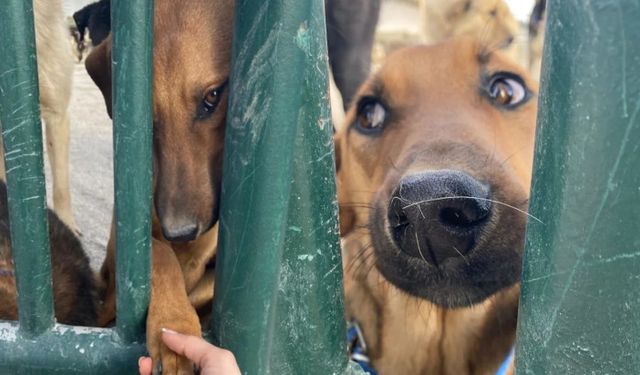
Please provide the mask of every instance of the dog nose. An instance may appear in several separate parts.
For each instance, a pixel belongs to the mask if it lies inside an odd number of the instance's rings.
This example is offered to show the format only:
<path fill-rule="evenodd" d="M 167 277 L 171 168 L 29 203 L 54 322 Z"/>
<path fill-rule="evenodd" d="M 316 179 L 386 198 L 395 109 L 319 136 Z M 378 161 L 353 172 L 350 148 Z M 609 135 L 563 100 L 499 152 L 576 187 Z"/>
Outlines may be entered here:
<path fill-rule="evenodd" d="M 196 222 L 176 221 L 172 223 L 162 223 L 162 229 L 164 237 L 168 240 L 174 242 L 187 242 L 196 239 L 198 232 L 198 225 Z"/>
<path fill-rule="evenodd" d="M 455 170 L 440 170 L 410 175 L 402 179 L 392 195 L 388 211 L 388 218 L 393 239 L 397 246 L 408 255 L 422 259 L 436 266 L 442 263 L 446 258 L 463 257 L 475 246 L 481 228 L 491 213 L 490 188 L 464 172 Z"/>

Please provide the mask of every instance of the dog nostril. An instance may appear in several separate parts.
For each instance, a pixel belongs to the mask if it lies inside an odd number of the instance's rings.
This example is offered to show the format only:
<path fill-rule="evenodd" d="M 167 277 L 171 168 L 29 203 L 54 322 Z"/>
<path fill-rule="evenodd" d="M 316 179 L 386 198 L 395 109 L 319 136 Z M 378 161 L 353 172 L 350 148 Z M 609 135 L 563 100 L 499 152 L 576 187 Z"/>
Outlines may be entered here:
<path fill-rule="evenodd" d="M 439 215 L 439 220 L 443 225 L 452 227 L 467 228 L 476 226 L 482 222 L 490 213 L 491 205 L 489 201 L 479 197 L 462 197 L 458 198 L 453 198 L 450 206 L 446 206 L 441 209 Z"/>
<path fill-rule="evenodd" d="M 465 215 L 463 211 L 453 208 L 445 207 L 440 213 L 440 220 L 443 224 L 453 226 L 462 227 L 466 227 L 473 223 L 473 221 Z"/>
<path fill-rule="evenodd" d="M 395 221 L 390 219 L 390 226 L 394 241 L 399 242 L 405 231 L 406 233 L 407 227 L 411 224 L 407 216 L 402 208 L 398 208 L 400 209 L 393 212 Z"/>

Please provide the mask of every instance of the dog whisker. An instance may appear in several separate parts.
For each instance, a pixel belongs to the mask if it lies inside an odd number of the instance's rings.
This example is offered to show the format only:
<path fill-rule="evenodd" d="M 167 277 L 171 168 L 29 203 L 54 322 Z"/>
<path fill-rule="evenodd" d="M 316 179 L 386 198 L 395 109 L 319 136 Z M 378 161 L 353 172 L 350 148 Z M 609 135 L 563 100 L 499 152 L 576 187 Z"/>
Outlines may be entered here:
<path fill-rule="evenodd" d="M 419 239 L 417 235 L 417 231 L 414 232 L 417 248 L 419 253 L 421 257 L 424 261 L 428 263 L 428 262 L 424 256 L 422 252 Z"/>
<path fill-rule="evenodd" d="M 456 247 L 457 246 L 452 246 L 455 251 L 460 255 L 467 265 L 471 265 L 470 264 L 468 260 Z"/>
<path fill-rule="evenodd" d="M 422 204 L 427 204 L 433 202 L 454 199 L 467 199 L 487 201 L 490 202 L 507 207 L 526 215 L 527 216 L 544 225 L 544 222 L 538 218 L 531 214 L 525 211 L 507 203 L 496 200 L 485 198 L 478 197 L 460 196 L 451 196 L 447 197 L 435 198 L 412 203 L 406 206 L 402 207 L 403 210 L 414 206 L 418 206 Z"/>

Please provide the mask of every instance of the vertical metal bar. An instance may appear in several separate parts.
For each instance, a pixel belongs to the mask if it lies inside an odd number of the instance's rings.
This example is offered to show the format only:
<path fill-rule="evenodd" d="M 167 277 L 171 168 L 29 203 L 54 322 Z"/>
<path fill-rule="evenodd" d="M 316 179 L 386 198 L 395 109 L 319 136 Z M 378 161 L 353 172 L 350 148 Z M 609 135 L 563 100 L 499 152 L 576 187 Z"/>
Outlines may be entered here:
<path fill-rule="evenodd" d="M 638 373 L 640 366 L 640 66 L 640 2 L 636 0 L 573 2 L 550 0 L 543 68 L 533 185 L 530 212 L 545 223 L 530 222 L 528 228 L 518 329 L 517 374 L 533 374 Z"/>
<path fill-rule="evenodd" d="M 220 248 L 217 261 L 213 327 L 214 342 L 233 350 L 244 374 L 343 374 L 348 367 L 345 344 L 345 327 L 342 296 L 342 273 L 338 234 L 332 130 L 328 107 L 327 60 L 323 2 L 310 0 L 236 1 L 233 65 L 230 105 L 227 123 L 220 225 Z"/>
<path fill-rule="evenodd" d="M 32 4 L 30 0 L 5 0 L 0 8 L 0 34 L 2 38 L 0 45 L 0 121 L 3 131 L 5 164 L 7 177 L 13 258 L 15 263 L 18 293 L 20 328 L 23 334 L 30 337 L 39 335 L 54 324 L 51 278 L 51 270 L 46 213 L 46 197 L 43 167 L 42 133 L 40 119 L 38 81 Z"/>
<path fill-rule="evenodd" d="M 150 290 L 150 257 L 152 178 L 152 64 L 153 32 L 153 0 L 112 0 L 113 57 L 114 150 L 116 237 L 116 259 L 117 329 L 124 341 L 132 341 L 143 337 Z"/>

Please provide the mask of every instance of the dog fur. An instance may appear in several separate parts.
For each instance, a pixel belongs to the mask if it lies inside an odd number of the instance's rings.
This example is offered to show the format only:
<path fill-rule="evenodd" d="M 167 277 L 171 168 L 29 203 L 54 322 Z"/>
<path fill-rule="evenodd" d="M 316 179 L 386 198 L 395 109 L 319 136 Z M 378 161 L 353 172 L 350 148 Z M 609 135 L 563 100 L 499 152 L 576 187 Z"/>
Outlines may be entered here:
<path fill-rule="evenodd" d="M 179 2 L 171 0 L 156 0 L 154 14 L 153 99 L 154 129 L 154 184 L 152 289 L 147 324 L 147 346 L 155 364 L 162 363 L 163 373 L 191 373 L 191 365 L 186 358 L 178 357 L 161 343 L 161 327 L 201 336 L 200 324 L 195 310 L 210 303 L 213 293 L 211 270 L 206 268 L 215 255 L 217 240 L 218 201 L 222 168 L 222 152 L 228 93 L 226 89 L 231 64 L 231 40 L 233 13 L 233 0 L 220 1 L 194 0 Z M 109 114 L 111 115 L 111 36 L 91 52 L 85 62 L 88 72 L 103 93 Z M 107 255 L 101 270 L 103 307 L 100 318 L 100 324 L 106 324 L 115 318 L 115 266 L 114 225 L 107 249 Z"/>
<path fill-rule="evenodd" d="M 77 234 L 79 233 L 71 207 L 71 198 L 69 184 L 69 133 L 70 129 L 68 109 L 70 100 L 73 69 L 73 63 L 71 51 L 68 41 L 68 30 L 66 26 L 62 6 L 62 0 L 34 0 L 33 4 L 37 55 L 41 115 L 45 125 L 48 154 L 53 178 L 53 200 L 54 208 L 59 217 Z M 5 177 L 4 159 L 0 157 L 0 176 Z"/>
<path fill-rule="evenodd" d="M 504 0 L 420 0 L 419 4 L 422 30 L 426 43 L 431 44 L 437 43 L 449 38 L 458 36 L 475 37 L 482 43 L 492 48 L 500 48 L 517 62 L 522 60 L 514 41 L 520 32 L 519 24 L 512 14 L 508 6 Z"/>
<path fill-rule="evenodd" d="M 432 46 L 419 46 L 400 50 L 390 55 L 381 69 L 362 86 L 344 125 L 336 134 L 337 180 L 343 253 L 347 318 L 357 320 L 362 327 L 374 368 L 381 374 L 493 374 L 511 349 L 515 338 L 522 252 L 533 152 L 537 85 L 526 72 L 499 52 L 484 48 L 467 37 Z M 466 200 L 423 184 L 417 190 L 409 184 L 427 177 L 438 184 L 446 180 L 440 174 L 474 181 L 491 199 L 485 199 L 473 194 Z M 443 219 L 450 200 L 459 204 L 464 215 L 468 199 L 490 208 L 488 215 L 472 224 L 448 224 L 453 218 Z M 458 236 L 472 236 L 473 241 L 456 250 Z M 524 95 L 515 106 L 506 86 Z M 394 224 L 402 211 L 408 216 L 409 209 L 414 220 Z M 429 193 L 436 199 L 414 200 Z M 424 232 L 434 226 L 441 232 Z M 365 126 L 378 124 L 372 131 Z M 407 232 L 416 234 L 415 241 Z"/>
<path fill-rule="evenodd" d="M 74 234 L 57 216 L 53 211 L 49 210 L 48 214 L 55 315 L 59 323 L 74 325 L 92 326 L 96 324 L 97 293 L 94 276 L 87 257 L 78 238 Z M 8 209 L 7 204 L 7 191 L 6 184 L 0 179 L 0 320 L 17 320 L 18 316 L 17 303 L 17 294 L 13 260 L 11 254 L 11 242 Z"/>
<path fill-rule="evenodd" d="M 110 8 L 110 0 L 100 0 L 84 7 L 74 13 L 73 18 L 76 24 L 80 36 L 84 38 L 87 32 L 92 45 L 96 46 L 106 39 L 109 34 L 111 29 Z"/>

